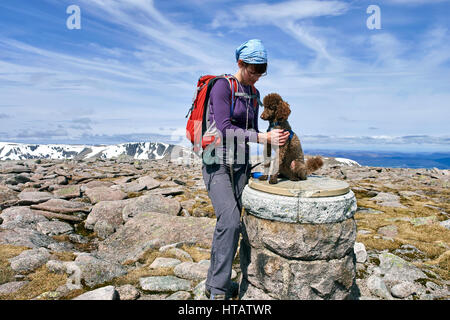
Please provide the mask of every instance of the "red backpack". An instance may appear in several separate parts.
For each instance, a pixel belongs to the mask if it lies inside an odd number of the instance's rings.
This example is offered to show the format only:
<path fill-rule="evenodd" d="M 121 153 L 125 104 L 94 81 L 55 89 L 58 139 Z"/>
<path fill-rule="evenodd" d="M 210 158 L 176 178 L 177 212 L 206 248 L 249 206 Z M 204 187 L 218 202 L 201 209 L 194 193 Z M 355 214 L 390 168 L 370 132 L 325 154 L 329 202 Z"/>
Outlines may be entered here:
<path fill-rule="evenodd" d="M 210 130 L 209 118 L 210 96 L 210 91 L 217 80 L 223 78 L 229 82 L 231 91 L 231 105 L 230 116 L 232 119 L 236 98 L 236 97 L 240 96 L 253 99 L 255 109 L 260 102 L 255 86 L 252 86 L 252 96 L 238 91 L 238 81 L 234 76 L 226 74 L 218 76 L 210 75 L 201 76 L 198 81 L 197 86 L 192 105 L 185 118 L 189 117 L 186 128 L 186 137 L 190 140 L 193 145 L 193 151 L 199 155 L 206 147 L 214 142 L 214 146 L 220 144 L 220 136 L 215 128 Z"/>

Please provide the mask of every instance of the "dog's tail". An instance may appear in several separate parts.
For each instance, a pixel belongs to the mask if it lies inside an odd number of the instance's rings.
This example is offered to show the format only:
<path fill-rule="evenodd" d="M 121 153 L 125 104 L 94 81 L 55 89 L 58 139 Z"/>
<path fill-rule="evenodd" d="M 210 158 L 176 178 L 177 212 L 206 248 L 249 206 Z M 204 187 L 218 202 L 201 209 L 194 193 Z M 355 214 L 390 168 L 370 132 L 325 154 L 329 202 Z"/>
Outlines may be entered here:
<path fill-rule="evenodd" d="M 307 160 L 306 163 L 307 174 L 310 174 L 315 171 L 321 168 L 323 165 L 324 164 L 322 159 L 320 156 L 316 156 Z"/>

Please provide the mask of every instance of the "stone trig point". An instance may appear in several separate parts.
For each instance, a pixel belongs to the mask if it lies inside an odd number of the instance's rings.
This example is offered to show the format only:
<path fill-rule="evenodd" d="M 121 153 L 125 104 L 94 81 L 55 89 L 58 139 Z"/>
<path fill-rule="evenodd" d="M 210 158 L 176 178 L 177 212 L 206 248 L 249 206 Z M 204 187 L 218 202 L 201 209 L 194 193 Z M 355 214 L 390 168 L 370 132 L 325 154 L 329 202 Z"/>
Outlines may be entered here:
<path fill-rule="evenodd" d="M 297 300 L 312 299 L 354 299 L 353 290 L 355 283 L 356 269 L 353 249 L 356 237 L 356 224 L 353 217 L 357 207 L 355 196 L 346 182 L 318 176 L 310 176 L 304 181 L 280 180 L 278 184 L 272 185 L 267 182 L 251 178 L 242 195 L 242 203 L 245 210 L 243 219 L 244 223 L 243 236 L 240 247 L 240 256 L 242 277 L 240 299 L 293 299 Z"/>

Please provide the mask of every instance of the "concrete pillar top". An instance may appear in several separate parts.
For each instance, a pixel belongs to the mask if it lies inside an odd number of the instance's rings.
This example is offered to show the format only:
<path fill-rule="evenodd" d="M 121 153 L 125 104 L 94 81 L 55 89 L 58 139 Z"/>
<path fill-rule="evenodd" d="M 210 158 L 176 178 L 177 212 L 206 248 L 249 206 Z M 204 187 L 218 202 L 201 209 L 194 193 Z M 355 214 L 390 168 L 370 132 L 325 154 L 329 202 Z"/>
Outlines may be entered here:
<path fill-rule="evenodd" d="M 282 180 L 277 184 L 271 185 L 266 181 L 260 181 L 256 179 L 250 179 L 248 184 L 244 189 L 242 195 L 242 204 L 248 213 L 260 218 L 290 223 L 310 223 L 314 224 L 333 223 L 341 222 L 352 217 L 356 211 L 357 204 L 354 193 L 350 190 L 349 185 L 345 182 L 326 177 L 312 176 L 303 181 L 296 181 Z"/>
<path fill-rule="evenodd" d="M 285 179 L 279 179 L 278 184 L 271 184 L 267 181 L 261 181 L 257 179 L 250 178 L 248 185 L 250 188 L 267 193 L 278 195 L 295 197 L 308 198 L 326 197 L 337 196 L 347 194 L 350 190 L 348 183 L 322 176 L 309 176 L 307 180 L 299 181 L 292 181 Z"/>

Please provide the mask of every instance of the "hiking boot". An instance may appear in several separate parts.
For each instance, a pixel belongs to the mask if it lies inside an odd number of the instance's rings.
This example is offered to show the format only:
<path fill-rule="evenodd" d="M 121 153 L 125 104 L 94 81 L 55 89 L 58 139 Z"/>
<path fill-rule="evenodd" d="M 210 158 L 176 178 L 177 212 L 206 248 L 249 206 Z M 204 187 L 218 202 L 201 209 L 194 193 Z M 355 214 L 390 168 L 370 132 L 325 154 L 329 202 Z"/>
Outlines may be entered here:
<path fill-rule="evenodd" d="M 212 294 L 209 298 L 211 300 L 229 300 L 227 299 L 226 299 L 226 295 L 224 294 Z"/>
<path fill-rule="evenodd" d="M 216 297 L 215 300 L 225 300 L 232 299 L 237 297 L 239 293 L 239 284 L 236 282 L 234 282 L 232 281 L 229 289 L 225 295 L 224 294 L 220 294 L 212 295 Z M 207 298 L 210 299 L 211 297 L 211 293 L 209 289 L 205 286 L 205 290 L 204 292 Z M 224 295 L 224 299 L 219 299 L 218 296 L 221 296 Z"/>

